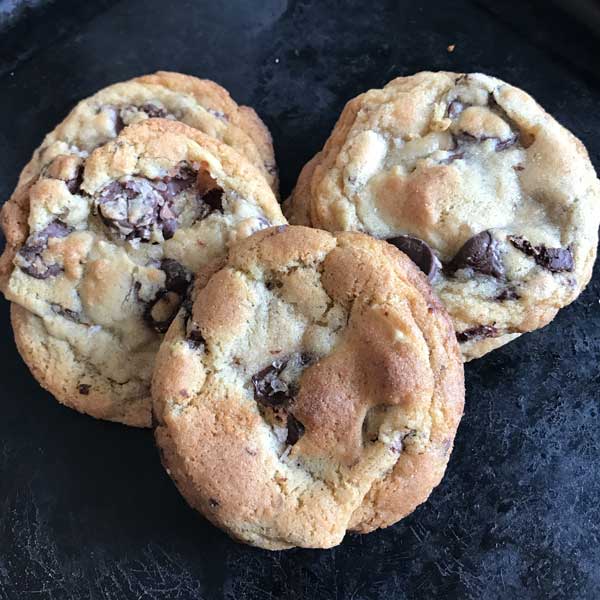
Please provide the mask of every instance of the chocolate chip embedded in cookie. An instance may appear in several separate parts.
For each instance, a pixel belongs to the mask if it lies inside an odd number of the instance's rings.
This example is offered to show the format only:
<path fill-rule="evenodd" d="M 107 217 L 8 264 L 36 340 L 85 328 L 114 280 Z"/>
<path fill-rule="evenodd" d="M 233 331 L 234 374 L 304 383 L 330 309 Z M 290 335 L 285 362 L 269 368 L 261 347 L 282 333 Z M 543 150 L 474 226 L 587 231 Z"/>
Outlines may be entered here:
<path fill-rule="evenodd" d="M 283 205 L 291 223 L 311 225 L 332 231 L 359 230 L 389 241 L 407 253 L 432 279 L 432 284 L 452 316 L 465 360 L 476 358 L 527 331 L 549 324 L 559 309 L 573 301 L 589 281 L 595 259 L 600 212 L 600 185 L 583 145 L 522 91 L 488 75 L 425 72 L 391 81 L 382 90 L 371 90 L 349 101 L 324 148 L 304 167 L 291 198 Z M 428 248 L 444 268 L 435 269 Z"/>
<path fill-rule="evenodd" d="M 150 380 L 154 360 L 161 338 L 188 297 L 195 272 L 223 259 L 230 244 L 270 225 L 285 223 L 274 194 L 258 170 L 228 146 L 174 120 L 150 119 L 123 129 L 119 137 L 94 150 L 88 158 L 62 159 L 7 203 L 3 211 L 3 226 L 8 242 L 2 259 L 6 280 L 3 292 L 13 304 L 12 321 L 18 348 L 36 378 L 63 403 L 94 416 L 140 426 L 150 426 Z M 196 347 L 201 345 L 201 337 L 191 330 L 190 339 Z"/>
<path fill-rule="evenodd" d="M 397 522 L 425 500 L 443 475 L 463 408 L 464 390 L 462 360 L 452 323 L 424 277 L 406 256 L 383 241 L 358 233 L 332 234 L 302 227 L 278 227 L 262 231 L 233 246 L 223 267 L 202 283 L 198 279 L 189 303 L 179 312 L 160 347 L 153 379 L 155 434 L 166 468 L 191 506 L 238 539 L 265 548 L 330 547 L 339 543 L 347 531 L 365 532 Z"/>

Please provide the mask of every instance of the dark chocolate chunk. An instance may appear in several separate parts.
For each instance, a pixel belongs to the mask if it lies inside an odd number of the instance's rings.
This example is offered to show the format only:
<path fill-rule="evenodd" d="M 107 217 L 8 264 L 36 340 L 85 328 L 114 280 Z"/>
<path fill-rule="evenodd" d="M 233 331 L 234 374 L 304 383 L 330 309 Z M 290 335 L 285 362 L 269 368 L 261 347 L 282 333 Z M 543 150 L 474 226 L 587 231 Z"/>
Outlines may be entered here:
<path fill-rule="evenodd" d="M 70 193 L 75 194 L 80 192 L 80 188 L 83 181 L 83 165 L 78 165 L 75 177 L 72 178 L 65 182 Z"/>
<path fill-rule="evenodd" d="M 190 188 L 195 184 L 197 176 L 196 172 L 188 165 L 183 164 L 178 166 L 177 171 L 172 175 L 165 177 L 162 181 L 164 188 L 160 185 L 160 190 L 166 200 L 167 200 Z"/>
<path fill-rule="evenodd" d="M 188 166 L 180 166 L 176 173 L 161 180 L 150 181 L 139 177 L 131 178 L 124 181 L 114 181 L 104 188 L 95 202 L 99 214 L 107 226 L 116 231 L 125 239 L 139 239 L 143 241 L 149 241 L 154 230 L 161 230 L 165 239 L 171 239 L 178 227 L 177 216 L 173 209 L 173 198 L 195 184 L 196 173 Z"/>
<path fill-rule="evenodd" d="M 532 257 L 539 266 L 546 269 L 551 272 L 569 272 L 574 270 L 574 260 L 571 248 L 549 248 L 543 245 L 534 246 L 526 239 L 520 236 L 509 236 L 509 240 L 513 246 L 525 254 Z"/>
<path fill-rule="evenodd" d="M 51 304 L 52 311 L 61 316 L 74 322 L 80 323 L 80 314 L 76 311 L 71 310 L 64 307 L 59 304 Z"/>
<path fill-rule="evenodd" d="M 407 255 L 431 281 L 434 278 L 438 270 L 439 261 L 427 243 L 420 239 L 409 235 L 403 235 L 386 240 L 392 244 Z"/>
<path fill-rule="evenodd" d="M 55 276 L 62 272 L 63 268 L 56 264 L 46 264 L 42 258 L 42 254 L 47 248 L 49 239 L 54 238 L 62 238 L 66 237 L 73 232 L 73 228 L 56 219 L 43 229 L 30 235 L 25 243 L 19 251 L 20 267 L 24 272 L 33 277 L 39 279 L 45 279 L 49 277 Z"/>
<path fill-rule="evenodd" d="M 504 140 L 497 138 L 488 138 L 496 140 L 495 151 L 500 152 L 507 149 L 507 148 L 511 147 L 517 143 L 519 139 L 519 134 L 517 133 Z"/>
<path fill-rule="evenodd" d="M 458 100 L 453 100 L 448 106 L 447 110 L 447 114 L 450 119 L 455 119 L 460 116 L 460 115 L 466 107 L 463 103 Z"/>
<path fill-rule="evenodd" d="M 494 277 L 498 279 L 504 279 L 505 271 L 499 252 L 498 243 L 488 229 L 472 237 L 463 245 L 455 256 L 445 267 L 447 273 L 452 274 L 461 269 L 470 268 L 477 272 Z"/>
<path fill-rule="evenodd" d="M 499 334 L 497 328 L 491 325 L 480 325 L 465 330 L 461 332 L 456 332 L 456 336 L 459 343 L 463 343 L 475 339 L 479 339 L 491 337 L 497 337 Z"/>
<path fill-rule="evenodd" d="M 166 258 L 160 262 L 160 269 L 165 272 L 166 277 L 165 286 L 167 290 L 175 292 L 183 296 L 192 280 L 192 274 L 180 263 L 174 259 Z"/>
<path fill-rule="evenodd" d="M 223 212 L 223 190 L 220 188 L 215 188 L 210 190 L 202 196 L 202 201 L 207 204 L 211 211 L 216 211 Z"/>
<path fill-rule="evenodd" d="M 295 445 L 305 432 L 305 428 L 303 424 L 295 418 L 293 414 L 289 413 L 287 416 L 287 432 L 286 445 Z"/>
<path fill-rule="evenodd" d="M 216 499 L 212 498 L 209 499 L 209 504 L 210 508 L 214 509 L 219 507 L 220 505 L 220 504 Z"/>
<path fill-rule="evenodd" d="M 201 348 L 206 346 L 206 342 L 199 329 L 192 329 L 186 333 L 186 340 L 191 349 L 197 350 Z"/>
<path fill-rule="evenodd" d="M 81 384 L 78 386 L 78 390 L 80 394 L 84 395 L 88 395 L 91 387 L 89 384 Z"/>
<path fill-rule="evenodd" d="M 121 116 L 121 111 L 116 107 L 111 105 L 107 105 L 101 107 L 97 112 L 105 112 L 113 122 L 113 126 L 116 136 L 121 132 L 125 125 L 123 120 Z"/>
<path fill-rule="evenodd" d="M 511 288 L 506 288 L 497 295 L 495 299 L 502 302 L 503 301 L 516 300 L 520 298 L 519 294 L 517 293 L 515 289 Z"/>
<path fill-rule="evenodd" d="M 288 363 L 288 359 L 279 359 L 252 376 L 252 383 L 254 387 L 254 396 L 257 401 L 266 406 L 271 407 L 281 407 L 287 404 L 291 401 L 292 397 L 288 384 L 280 379 L 279 376 Z"/>
<path fill-rule="evenodd" d="M 152 230 L 158 225 L 159 217 L 159 209 L 165 201 L 158 191 L 147 180 L 140 178 L 132 178 L 124 181 L 113 181 L 102 189 L 95 203 L 99 214 L 106 225 L 117 232 L 125 239 L 139 239 L 147 241 L 151 238 Z"/>
<path fill-rule="evenodd" d="M 147 304 L 143 314 L 145 320 L 157 333 L 165 333 L 174 319 L 181 305 L 181 296 L 173 291 L 163 289 L 158 292 L 153 300 Z"/>
<path fill-rule="evenodd" d="M 223 189 L 219 186 L 217 182 L 210 174 L 207 170 L 202 169 L 198 171 L 196 183 L 199 197 L 201 204 L 207 208 L 201 218 L 203 218 L 213 211 L 223 212 Z"/>
<path fill-rule="evenodd" d="M 141 110 L 146 113 L 149 117 L 154 118 L 166 118 L 169 114 L 167 111 L 150 102 L 147 102 L 140 107 L 140 111 Z"/>

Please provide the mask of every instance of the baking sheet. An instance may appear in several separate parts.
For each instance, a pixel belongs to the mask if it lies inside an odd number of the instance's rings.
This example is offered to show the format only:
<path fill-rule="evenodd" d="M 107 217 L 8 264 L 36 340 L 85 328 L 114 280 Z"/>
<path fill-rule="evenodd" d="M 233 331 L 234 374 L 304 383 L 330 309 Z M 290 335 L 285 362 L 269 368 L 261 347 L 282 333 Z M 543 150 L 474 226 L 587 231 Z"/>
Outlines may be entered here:
<path fill-rule="evenodd" d="M 596 473 L 600 453 L 599 390 L 600 278 L 597 268 L 594 280 L 576 303 L 562 311 L 552 324 L 466 367 L 467 406 L 447 475 L 428 502 L 397 526 L 366 536 L 349 535 L 341 546 L 329 551 L 296 550 L 270 553 L 236 544 L 188 508 L 160 466 L 151 433 L 97 421 L 59 406 L 29 375 L 15 349 L 9 327 L 7 302 L 0 301 L 0 532 L 0 599 L 119 598 L 339 599 L 410 598 L 597 598 L 600 585 L 600 479 Z M 229 89 L 236 100 L 255 107 L 273 132 L 285 198 L 304 163 L 322 146 L 346 100 L 370 87 L 380 86 L 393 77 L 428 68 L 488 72 L 526 89 L 585 142 L 598 169 L 600 156 L 600 105 L 599 41 L 588 28 L 552 2 L 482 1 L 376 2 L 292 1 L 164 2 L 149 0 L 82 2 L 34 2 L 18 13 L 0 10 L 0 198 L 8 198 L 20 170 L 42 138 L 79 99 L 108 84 L 157 69 L 172 69 L 214 79 Z"/>

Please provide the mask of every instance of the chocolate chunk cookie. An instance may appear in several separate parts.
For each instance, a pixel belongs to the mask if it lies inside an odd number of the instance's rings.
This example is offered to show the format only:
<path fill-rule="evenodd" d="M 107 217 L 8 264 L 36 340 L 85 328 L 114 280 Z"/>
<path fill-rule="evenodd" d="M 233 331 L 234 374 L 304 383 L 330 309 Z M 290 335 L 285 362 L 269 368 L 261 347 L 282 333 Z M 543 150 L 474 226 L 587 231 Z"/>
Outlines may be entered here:
<path fill-rule="evenodd" d="M 273 189 L 277 193 L 277 172 L 270 133 L 253 109 L 237 105 L 226 90 L 214 82 L 174 72 L 159 72 L 112 85 L 81 101 L 62 122 L 44 140 L 22 173 L 19 181 L 21 185 L 36 179 L 42 171 L 48 168 L 57 156 L 68 154 L 85 158 L 97 147 L 118 135 L 125 126 L 150 118 L 161 118 L 180 121 L 205 133 L 227 144 L 242 154 L 261 171 Z M 77 182 L 75 177 L 69 185 L 75 186 Z"/>
<path fill-rule="evenodd" d="M 600 211 L 600 185 L 583 145 L 524 92 L 497 79 L 480 74 L 424 73 L 391 81 L 381 90 L 369 90 L 348 103 L 323 150 L 305 166 L 285 210 L 290 222 L 328 229 L 363 231 L 396 244 L 430 275 L 433 285 L 453 319 L 465 360 L 476 358 L 521 334 L 548 324 L 560 308 L 573 301 L 589 281 L 595 259 Z M 410 236 L 410 245 L 401 239 Z"/>
<path fill-rule="evenodd" d="M 56 157 L 26 191 L 15 194 L 2 210 L 2 224 L 8 242 L 2 258 L 4 295 L 12 302 L 12 321 L 18 348 L 37 379 L 63 403 L 94 416 L 138 426 L 151 425 L 150 376 L 161 338 L 186 299 L 196 271 L 223 258 L 231 242 L 274 224 L 286 223 L 275 197 L 260 171 L 227 145 L 181 123 L 164 119 L 147 119 L 124 129 L 119 136 L 94 150 L 88 158 L 68 154 Z"/>
<path fill-rule="evenodd" d="M 302 227 L 275 227 L 258 233 L 232 246 L 224 267 L 196 283 L 191 301 L 180 310 L 160 347 L 153 379 L 155 434 L 167 470 L 190 505 L 239 540 L 265 548 L 330 547 L 339 544 L 347 531 L 366 532 L 397 522 L 425 500 L 444 474 L 463 407 L 464 393 L 462 358 L 450 318 L 417 267 L 393 246 L 359 233 L 332 234 Z"/>

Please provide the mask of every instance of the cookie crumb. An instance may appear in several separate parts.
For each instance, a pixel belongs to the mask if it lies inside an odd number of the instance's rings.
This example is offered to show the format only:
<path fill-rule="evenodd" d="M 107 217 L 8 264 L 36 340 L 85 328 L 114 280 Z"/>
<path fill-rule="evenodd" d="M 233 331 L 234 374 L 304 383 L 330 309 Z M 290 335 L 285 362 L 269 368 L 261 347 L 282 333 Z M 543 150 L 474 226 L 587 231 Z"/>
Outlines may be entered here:
<path fill-rule="evenodd" d="M 456 44 L 451 44 L 447 46 L 447 51 L 450 53 L 454 52 L 456 46 L 454 45 Z"/>

